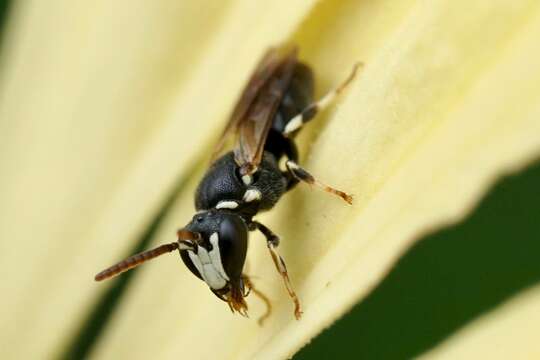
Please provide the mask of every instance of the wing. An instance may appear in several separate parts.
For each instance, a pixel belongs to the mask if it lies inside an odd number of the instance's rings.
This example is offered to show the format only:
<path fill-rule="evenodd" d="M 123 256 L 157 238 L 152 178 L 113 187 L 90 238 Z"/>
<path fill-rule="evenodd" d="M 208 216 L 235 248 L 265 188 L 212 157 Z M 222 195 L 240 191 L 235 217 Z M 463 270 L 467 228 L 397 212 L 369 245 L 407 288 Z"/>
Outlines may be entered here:
<path fill-rule="evenodd" d="M 255 170 L 261 159 L 262 153 L 271 123 L 283 96 L 289 85 L 296 62 L 296 48 L 279 49 L 271 48 L 265 55 L 259 63 L 244 90 L 222 135 L 215 149 L 213 158 L 220 152 L 230 135 L 236 134 L 235 159 L 239 166 Z"/>

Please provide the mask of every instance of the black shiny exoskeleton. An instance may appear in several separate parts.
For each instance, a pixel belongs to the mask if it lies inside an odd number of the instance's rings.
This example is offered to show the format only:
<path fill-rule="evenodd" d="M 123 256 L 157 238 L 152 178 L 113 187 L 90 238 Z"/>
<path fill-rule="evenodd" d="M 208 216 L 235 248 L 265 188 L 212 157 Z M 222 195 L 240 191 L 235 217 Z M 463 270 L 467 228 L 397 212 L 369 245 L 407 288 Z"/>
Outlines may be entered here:
<path fill-rule="evenodd" d="M 300 304 L 290 282 L 285 264 L 276 249 L 280 239 L 268 228 L 253 219 L 259 212 L 269 210 L 274 207 L 280 198 L 300 181 L 318 186 L 350 203 L 352 199 L 350 195 L 323 184 L 298 165 L 298 154 L 294 138 L 299 129 L 344 89 L 354 76 L 356 69 L 344 83 L 317 102 L 313 102 L 314 75 L 307 65 L 297 61 L 296 49 L 272 49 L 262 59 L 240 98 L 215 153 L 219 152 L 229 135 L 236 135 L 236 141 L 232 151 L 227 152 L 213 161 L 200 183 L 195 194 L 195 205 L 197 212 L 186 226 L 178 231 L 178 241 L 131 257 L 98 274 L 95 280 L 102 280 L 127 270 L 161 254 L 178 249 L 183 262 L 194 275 L 206 282 L 214 294 L 228 303 L 231 309 L 245 315 L 248 310 L 244 298 L 251 290 L 269 304 L 268 299 L 253 287 L 252 282 L 243 272 L 247 249 L 249 231 L 260 230 L 267 239 L 267 245 L 277 270 L 283 278 L 288 292 L 295 304 L 295 315 L 298 319 L 301 313 Z"/>
<path fill-rule="evenodd" d="M 197 211 L 206 210 L 216 207 L 221 200 L 236 201 L 238 205 L 234 212 L 242 216 L 248 223 L 255 214 L 260 211 L 271 209 L 277 202 L 287 189 L 290 179 L 279 169 L 277 160 L 274 154 L 265 151 L 257 172 L 253 175 L 253 183 L 247 185 L 242 181 L 238 171 L 238 167 L 234 160 L 234 154 L 230 152 L 221 157 L 213 164 L 205 175 L 198 187 L 196 192 L 195 205 Z M 261 201 L 253 202 L 247 202 L 243 201 L 243 197 L 248 189 L 258 190 L 261 194 Z"/>
<path fill-rule="evenodd" d="M 231 241 L 229 245 L 233 248 L 226 254 L 222 253 L 222 260 L 226 262 L 228 257 L 235 257 L 229 277 L 233 283 L 239 283 L 243 290 L 241 274 L 244 265 L 246 246 L 243 240 L 248 237 L 244 233 L 248 227 L 253 230 L 258 229 L 257 225 L 253 223 L 253 218 L 258 212 L 271 209 L 285 192 L 299 182 L 288 170 L 281 170 L 278 165 L 283 156 L 289 160 L 297 161 L 298 153 L 292 137 L 285 137 L 284 132 L 285 125 L 312 102 L 313 92 L 313 73 L 305 64 L 299 63 L 295 67 L 290 84 L 285 93 L 273 120 L 272 125 L 264 149 L 262 160 L 252 178 L 252 182 L 248 185 L 242 180 L 239 167 L 234 158 L 234 153 L 230 151 L 214 162 L 204 176 L 197 189 L 195 197 L 196 211 L 207 211 L 195 216 L 190 224 L 186 228 L 192 231 L 202 232 L 214 226 L 215 222 L 222 218 L 227 223 L 233 214 L 239 216 L 247 226 L 234 226 L 238 241 Z M 248 202 L 243 200 L 245 194 L 249 189 L 261 192 L 260 200 Z M 185 264 L 197 277 L 202 278 L 187 255 L 186 250 L 181 252 Z M 237 203 L 237 207 L 233 209 L 214 210 L 219 203 L 225 201 L 233 201 Z M 222 238 L 220 233 L 220 244 Z"/>

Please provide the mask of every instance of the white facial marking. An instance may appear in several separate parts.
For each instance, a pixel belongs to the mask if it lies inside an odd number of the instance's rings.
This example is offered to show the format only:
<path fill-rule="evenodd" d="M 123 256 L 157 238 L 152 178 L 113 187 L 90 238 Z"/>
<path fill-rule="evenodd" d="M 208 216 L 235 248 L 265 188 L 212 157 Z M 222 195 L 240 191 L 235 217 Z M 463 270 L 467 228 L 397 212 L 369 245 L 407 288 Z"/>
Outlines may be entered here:
<path fill-rule="evenodd" d="M 244 193 L 243 200 L 246 202 L 251 202 L 256 200 L 260 200 L 262 196 L 260 191 L 256 189 L 249 189 Z"/>
<path fill-rule="evenodd" d="M 179 240 L 178 242 L 180 251 L 181 250 L 190 250 L 194 248 L 194 244 L 190 241 L 184 240 Z"/>
<path fill-rule="evenodd" d="M 292 119 L 288 122 L 284 129 L 284 132 L 287 134 L 291 133 L 298 129 L 302 126 L 303 122 L 303 118 L 302 114 L 298 114 Z"/>
<path fill-rule="evenodd" d="M 215 269 L 212 264 L 206 264 L 208 265 L 203 265 L 203 270 L 205 273 L 206 280 L 204 281 L 213 289 L 220 289 L 226 286 L 227 282 L 227 281 L 220 276 Z"/>
<path fill-rule="evenodd" d="M 203 271 L 203 267 L 201 262 L 196 254 L 192 250 L 188 250 L 188 254 L 192 262 L 195 266 L 197 269 L 199 273 L 203 278 L 204 279 Z"/>
<path fill-rule="evenodd" d="M 212 249 L 209 253 L 203 246 L 198 246 L 196 254 L 193 250 L 188 250 L 188 254 L 192 262 L 205 282 L 206 282 L 211 289 L 220 289 L 224 287 L 229 279 L 223 267 L 218 243 L 219 239 L 217 233 L 213 233 L 210 237 L 210 242 L 212 245 Z"/>
<path fill-rule="evenodd" d="M 235 201 L 231 201 L 223 200 L 225 201 L 221 201 L 216 205 L 216 209 L 234 209 L 238 207 L 238 203 Z"/>
<path fill-rule="evenodd" d="M 242 178 L 242 180 L 245 185 L 249 185 L 251 184 L 253 180 L 251 175 L 243 175 Z"/>
<path fill-rule="evenodd" d="M 195 266 L 203 279 L 211 289 L 220 289 L 224 287 L 228 282 L 222 277 L 220 275 L 213 265 L 209 256 L 208 252 L 203 247 L 199 246 L 197 254 L 192 251 L 188 251 L 188 254 L 192 262 Z"/>
<path fill-rule="evenodd" d="M 218 241 L 219 241 L 219 238 L 217 233 L 213 233 L 210 237 L 210 242 L 212 246 L 212 249 L 209 253 L 210 257 L 215 268 L 218 272 L 224 279 L 229 280 L 229 278 L 226 273 L 223 267 Z"/>

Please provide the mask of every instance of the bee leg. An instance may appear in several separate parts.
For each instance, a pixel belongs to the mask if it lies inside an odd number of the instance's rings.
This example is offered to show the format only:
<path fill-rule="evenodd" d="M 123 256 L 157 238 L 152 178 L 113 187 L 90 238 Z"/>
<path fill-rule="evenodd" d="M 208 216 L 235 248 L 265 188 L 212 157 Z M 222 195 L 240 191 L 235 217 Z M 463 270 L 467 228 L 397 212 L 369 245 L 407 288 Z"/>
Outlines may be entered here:
<path fill-rule="evenodd" d="M 356 63 L 347 79 L 334 89 L 329 92 L 316 102 L 310 104 L 301 112 L 289 120 L 283 131 L 283 135 L 286 137 L 293 135 L 306 123 L 312 119 L 319 112 L 324 109 L 332 103 L 338 95 L 342 93 L 352 81 L 355 77 L 358 69 L 362 64 L 360 63 Z"/>
<path fill-rule="evenodd" d="M 277 270 L 283 278 L 284 283 L 289 295 L 293 301 L 295 308 L 294 312 L 296 319 L 300 319 L 302 312 L 300 304 L 298 297 L 295 292 L 290 281 L 285 263 L 283 259 L 277 251 L 277 247 L 279 244 L 279 237 L 275 234 L 268 228 L 264 225 L 258 222 L 254 221 L 251 224 L 252 227 L 258 229 L 266 238 L 267 242 L 267 246 L 275 266 Z"/>
<path fill-rule="evenodd" d="M 349 204 L 353 205 L 352 204 L 353 196 L 322 183 L 292 160 L 289 160 L 285 163 L 288 170 L 293 176 L 299 180 L 318 187 L 325 191 L 340 197 Z"/>
<path fill-rule="evenodd" d="M 251 292 L 252 292 L 263 301 L 266 306 L 266 310 L 264 314 L 258 318 L 258 323 L 261 326 L 263 326 L 265 320 L 268 319 L 271 314 L 272 310 L 272 306 L 270 301 L 268 297 L 254 286 L 251 280 L 247 275 L 243 274 L 242 279 L 247 289 L 248 289 L 248 293 L 243 296 L 247 296 Z"/>

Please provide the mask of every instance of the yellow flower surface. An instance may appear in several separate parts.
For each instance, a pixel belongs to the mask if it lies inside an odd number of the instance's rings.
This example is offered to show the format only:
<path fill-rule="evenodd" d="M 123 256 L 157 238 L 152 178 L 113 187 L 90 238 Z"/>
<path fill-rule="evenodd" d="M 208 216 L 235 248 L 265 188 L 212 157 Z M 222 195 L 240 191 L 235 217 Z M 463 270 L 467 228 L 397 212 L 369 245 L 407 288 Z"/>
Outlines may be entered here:
<path fill-rule="evenodd" d="M 458 332 L 435 350 L 427 353 L 421 358 L 428 359 L 457 359 L 474 358 L 507 359 L 511 358 L 520 359 L 536 359 L 540 357 L 540 347 L 537 336 L 540 330 L 540 289 L 537 285 L 535 288 L 526 291 L 486 316 L 482 317 Z"/>
<path fill-rule="evenodd" d="M 366 66 L 337 104 L 317 117 L 299 137 L 303 166 L 319 178 L 356 196 L 352 207 L 320 191 L 300 185 L 261 220 L 282 237 L 280 248 L 305 311 L 301 321 L 294 320 L 293 308 L 259 235 L 252 234 L 246 272 L 271 299 L 275 310 L 263 328 L 255 320 L 265 309 L 255 296 L 248 297 L 251 319 L 234 315 L 174 256 L 165 257 L 141 269 L 93 350 L 94 358 L 176 358 L 275 359 L 289 357 L 363 298 L 380 281 L 403 252 L 427 231 L 463 219 L 499 176 L 522 168 L 540 155 L 540 2 L 533 0 L 414 1 L 410 0 L 346 1 L 257 1 L 132 0 L 77 2 L 60 0 L 18 2 L 13 8 L 4 42 L 0 84 L 0 268 L 2 275 L 0 330 L 2 358 L 50 357 L 62 354 L 108 285 L 92 282 L 95 272 L 127 255 L 178 183 L 184 184 L 156 233 L 151 245 L 174 241 L 175 230 L 187 223 L 193 214 L 193 190 L 207 165 L 210 150 L 254 65 L 269 46 L 287 42 L 299 44 L 301 57 L 315 69 L 318 97 L 345 78 L 354 63 L 361 60 Z"/>

